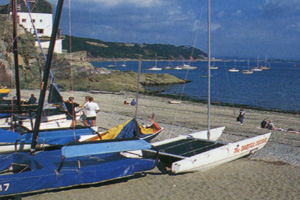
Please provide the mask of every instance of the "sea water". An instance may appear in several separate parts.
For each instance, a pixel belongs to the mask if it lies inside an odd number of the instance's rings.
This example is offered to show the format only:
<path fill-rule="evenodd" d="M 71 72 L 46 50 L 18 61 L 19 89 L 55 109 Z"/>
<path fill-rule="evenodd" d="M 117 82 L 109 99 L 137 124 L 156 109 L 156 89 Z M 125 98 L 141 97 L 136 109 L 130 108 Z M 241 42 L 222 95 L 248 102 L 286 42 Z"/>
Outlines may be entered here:
<path fill-rule="evenodd" d="M 279 110 L 296 112 L 300 112 L 300 63 L 284 61 L 277 61 L 267 62 L 271 69 L 260 71 L 254 71 L 253 74 L 244 74 L 240 71 L 250 69 L 257 66 L 257 60 L 248 61 L 244 59 L 239 61 L 225 61 L 211 62 L 211 66 L 218 66 L 217 70 L 211 70 L 211 101 L 233 104 L 244 105 L 254 107 Z M 199 61 L 191 62 L 190 65 L 198 68 L 194 70 L 176 70 L 172 69 L 157 71 L 150 71 L 149 68 L 155 65 L 155 61 L 142 61 L 141 73 L 169 73 L 181 79 L 186 79 L 192 81 L 185 84 L 176 84 L 172 85 L 148 87 L 147 89 L 158 90 L 163 89 L 163 93 L 187 97 L 195 99 L 206 100 L 208 93 L 207 62 L 203 61 Z M 121 67 L 122 62 L 117 62 L 117 68 L 113 68 L 122 71 L 138 71 L 138 62 L 134 61 L 127 61 L 125 67 Z M 160 61 L 157 65 L 162 68 L 166 66 L 174 67 L 184 63 L 175 61 L 171 62 L 165 61 Z M 110 62 L 94 62 L 93 65 L 97 67 L 105 67 L 116 63 Z M 233 67 L 239 69 L 239 72 L 230 72 L 227 70 Z M 259 64 L 261 65 L 266 63 L 260 61 Z"/>

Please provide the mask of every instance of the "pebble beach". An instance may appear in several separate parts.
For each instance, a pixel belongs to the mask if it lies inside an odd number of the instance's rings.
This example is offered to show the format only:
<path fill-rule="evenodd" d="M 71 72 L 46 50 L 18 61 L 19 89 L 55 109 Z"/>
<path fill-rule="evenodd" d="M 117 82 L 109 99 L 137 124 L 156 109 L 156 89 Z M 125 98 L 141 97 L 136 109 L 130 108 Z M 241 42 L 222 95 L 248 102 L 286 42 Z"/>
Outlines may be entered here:
<path fill-rule="evenodd" d="M 38 199 L 52 200 L 57 199 L 112 199 L 119 200 L 130 199 L 203 199 L 232 199 L 300 199 L 300 134 L 295 132 L 279 131 L 272 130 L 271 138 L 264 148 L 249 157 L 243 158 L 208 170 L 204 172 L 198 172 L 175 175 L 163 174 L 156 168 L 150 171 L 124 179 L 86 186 L 80 186 L 69 189 L 30 194 L 22 198 L 27 200 Z M 154 142 L 173 137 L 207 129 L 207 104 L 184 101 L 179 104 L 170 104 L 168 98 L 140 95 L 138 99 L 138 106 L 130 106 L 122 104 L 125 100 L 130 101 L 137 98 L 135 93 L 96 93 L 71 91 L 61 93 L 65 100 L 70 96 L 76 97 L 74 101 L 80 104 L 84 101 L 84 96 L 92 96 L 99 105 L 101 110 L 98 114 L 97 121 L 100 130 L 105 130 L 124 122 L 136 115 L 139 123 L 149 124 L 152 113 L 155 113 L 155 119 L 160 126 L 164 127 L 164 131 L 153 140 Z M 246 116 L 243 125 L 236 121 L 239 109 L 232 107 L 211 105 L 211 128 L 227 126 L 221 138 L 222 142 L 232 142 L 269 132 L 269 130 L 259 128 L 262 119 L 272 119 L 276 127 L 280 127 L 285 130 L 289 129 L 300 130 L 299 124 L 300 116 L 295 114 L 250 109 L 246 109 Z M 28 99 L 32 93 L 39 97 L 39 90 L 22 90 L 22 99 Z"/>

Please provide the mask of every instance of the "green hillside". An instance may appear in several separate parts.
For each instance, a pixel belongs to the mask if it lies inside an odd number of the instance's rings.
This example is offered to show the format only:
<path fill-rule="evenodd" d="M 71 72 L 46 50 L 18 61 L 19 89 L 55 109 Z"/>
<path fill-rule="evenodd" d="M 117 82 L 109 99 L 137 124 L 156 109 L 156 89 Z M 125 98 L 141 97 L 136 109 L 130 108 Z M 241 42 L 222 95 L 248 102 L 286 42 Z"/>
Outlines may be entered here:
<path fill-rule="evenodd" d="M 87 51 L 89 56 L 93 58 L 101 57 L 106 58 L 128 58 L 135 59 L 140 56 L 144 59 L 155 59 L 155 54 L 157 54 L 158 59 L 189 59 L 192 51 L 192 47 L 186 46 L 178 46 L 166 44 L 144 44 L 132 43 L 110 42 L 106 42 L 101 40 L 71 36 L 72 52 L 81 51 Z M 192 58 L 197 59 L 202 59 L 208 56 L 207 54 L 200 50 L 195 48 Z M 70 38 L 67 34 L 63 42 L 63 49 L 67 49 L 69 53 L 70 42 Z"/>

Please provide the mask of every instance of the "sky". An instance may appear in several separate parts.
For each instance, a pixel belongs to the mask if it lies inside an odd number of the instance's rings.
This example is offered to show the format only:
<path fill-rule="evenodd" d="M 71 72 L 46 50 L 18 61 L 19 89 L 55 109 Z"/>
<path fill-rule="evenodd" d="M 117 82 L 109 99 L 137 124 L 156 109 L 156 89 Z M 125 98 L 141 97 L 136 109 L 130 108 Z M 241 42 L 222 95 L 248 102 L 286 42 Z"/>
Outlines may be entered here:
<path fill-rule="evenodd" d="M 153 44 L 155 43 L 193 46 L 207 52 L 207 0 L 91 0 L 87 1 L 77 0 L 65 0 L 60 26 L 64 34 L 82 37 L 100 39 L 105 41 L 135 43 L 144 43 Z M 255 58 L 258 56 L 261 58 L 300 59 L 300 0 L 287 0 L 289 1 L 275 0 L 210 0 L 211 36 L 211 56 L 218 58 L 230 57 L 245 58 Z M 54 5 L 54 11 L 58 0 L 47 0 Z M 9 0 L 0 0 L 0 4 L 5 4 Z M 71 29 L 68 27 L 71 23 Z"/>

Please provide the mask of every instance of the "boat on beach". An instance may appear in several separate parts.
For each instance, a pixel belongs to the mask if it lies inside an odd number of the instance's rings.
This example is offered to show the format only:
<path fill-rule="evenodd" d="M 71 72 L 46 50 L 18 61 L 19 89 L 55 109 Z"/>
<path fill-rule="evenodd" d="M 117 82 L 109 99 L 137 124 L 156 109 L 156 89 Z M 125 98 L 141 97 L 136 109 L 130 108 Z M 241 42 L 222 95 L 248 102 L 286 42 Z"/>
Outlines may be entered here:
<path fill-rule="evenodd" d="M 220 136 L 225 127 L 215 129 L 210 129 L 211 138 L 207 141 L 207 130 L 199 133 L 182 136 L 152 144 L 155 148 L 151 150 L 144 150 L 153 156 L 155 152 L 154 149 L 158 150 L 158 157 L 161 163 L 166 167 L 170 168 L 173 174 L 198 171 L 203 171 L 234 160 L 250 155 L 254 153 L 265 146 L 270 137 L 271 133 L 269 133 L 246 139 L 237 142 L 225 143 L 214 140 Z"/>
<path fill-rule="evenodd" d="M 139 138 L 145 140 L 149 142 L 158 135 L 165 129 L 158 125 L 152 117 L 151 119 L 152 123 L 147 125 L 138 124 L 137 120 L 133 118 L 125 122 L 109 129 L 105 131 L 99 132 L 93 127 L 76 126 L 75 128 L 67 128 L 40 130 L 39 135 L 37 142 L 37 148 L 40 149 L 52 148 L 55 147 L 62 146 L 69 143 L 77 143 L 91 141 L 107 140 L 116 139 L 128 139 Z M 0 128 L 0 154 L 18 152 L 30 151 L 33 132 L 29 130 L 25 129 L 21 129 L 16 127 L 14 132 L 9 130 L 5 130 Z"/>
<path fill-rule="evenodd" d="M 210 40 L 208 40 L 208 113 L 208 127 L 206 131 L 199 132 L 176 137 L 176 138 L 167 139 L 163 141 L 152 143 L 153 147 L 151 150 L 145 150 L 150 156 L 157 155 L 159 159 L 160 163 L 166 172 L 166 168 L 170 168 L 173 174 L 198 171 L 202 171 L 240 158 L 251 154 L 265 146 L 271 135 L 271 133 L 261 135 L 230 143 L 225 143 L 218 140 L 225 128 L 226 127 L 222 127 L 211 129 L 210 126 Z M 208 0 L 208 35 L 210 35 L 210 4 Z"/>
<path fill-rule="evenodd" d="M 2 99 L 2 98 L 7 96 L 10 92 L 10 89 L 2 88 L 0 90 L 0 99 Z"/>
<path fill-rule="evenodd" d="M 17 195 L 40 191 L 45 191 L 81 185 L 90 184 L 132 176 L 136 173 L 153 169 L 156 165 L 158 159 L 149 157 L 131 158 L 124 157 L 120 153 L 124 151 L 139 150 L 152 148 L 147 141 L 140 139 L 120 139 L 83 142 L 71 143 L 56 146 L 50 149 L 43 149 L 39 152 L 39 142 L 42 138 L 39 128 L 41 120 L 42 109 L 44 104 L 45 96 L 51 63 L 54 50 L 56 36 L 58 32 L 59 22 L 62 11 L 63 4 L 63 0 L 58 0 L 55 18 L 48 53 L 47 60 L 44 71 L 43 81 L 44 87 L 41 88 L 39 101 L 37 109 L 37 116 L 33 132 L 29 137 L 24 139 L 31 141 L 30 146 L 30 152 L 16 152 L 0 155 L 0 198 L 8 198 Z M 14 16 L 16 16 L 17 6 L 16 0 L 12 0 Z M 56 133 L 56 139 L 62 139 L 62 136 L 58 138 Z M 19 132 L 13 135 L 19 135 Z"/>
<path fill-rule="evenodd" d="M 136 173 L 153 169 L 156 165 L 157 159 L 146 157 L 134 158 L 128 158 L 120 154 L 120 152 L 130 150 L 147 149 L 151 147 L 149 143 L 143 140 L 120 140 L 91 142 L 83 144 L 71 144 L 58 149 L 46 151 L 38 151 L 33 154 L 26 152 L 13 153 L 0 155 L 0 184 L 1 188 L 0 193 L 0 198 L 37 192 L 68 188 L 74 186 L 100 183 L 105 181 L 123 178 L 132 176 Z"/>

